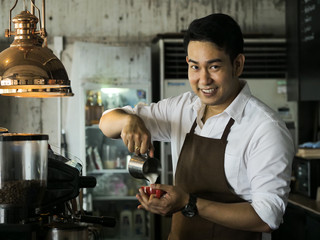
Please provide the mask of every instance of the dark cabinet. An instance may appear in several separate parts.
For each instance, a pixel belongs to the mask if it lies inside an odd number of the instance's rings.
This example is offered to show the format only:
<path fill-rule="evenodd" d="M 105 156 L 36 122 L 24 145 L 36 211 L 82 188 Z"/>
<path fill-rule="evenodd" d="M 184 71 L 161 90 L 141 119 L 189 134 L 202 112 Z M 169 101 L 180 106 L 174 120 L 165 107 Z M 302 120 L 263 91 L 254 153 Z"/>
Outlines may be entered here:
<path fill-rule="evenodd" d="M 309 240 L 319 240 L 320 238 L 320 219 L 315 217 L 309 216 L 307 216 L 306 219 L 306 239 Z"/>
<path fill-rule="evenodd" d="M 289 203 L 286 210 L 283 221 L 279 228 L 272 233 L 272 240 L 320 240 L 320 215 L 311 212 L 293 204 Z"/>
<path fill-rule="evenodd" d="M 319 23 L 320 19 L 320 2 L 317 0 L 286 0 L 286 27 L 287 49 L 287 76 L 288 96 L 288 100 L 299 101 L 320 101 L 320 96 L 319 92 L 320 86 L 320 67 L 319 69 L 320 55 L 316 53 L 320 52 L 320 27 Z"/>

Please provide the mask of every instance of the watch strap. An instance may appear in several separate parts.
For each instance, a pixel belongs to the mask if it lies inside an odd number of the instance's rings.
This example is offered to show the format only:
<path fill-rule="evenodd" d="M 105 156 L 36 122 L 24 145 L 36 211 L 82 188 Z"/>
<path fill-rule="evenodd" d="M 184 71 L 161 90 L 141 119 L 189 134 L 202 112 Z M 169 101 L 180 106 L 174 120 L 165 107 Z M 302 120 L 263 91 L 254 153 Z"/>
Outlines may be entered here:
<path fill-rule="evenodd" d="M 188 203 L 182 210 L 182 214 L 187 217 L 192 217 L 198 214 L 198 210 L 196 204 L 197 200 L 197 196 L 194 194 L 189 194 L 189 199 Z"/>

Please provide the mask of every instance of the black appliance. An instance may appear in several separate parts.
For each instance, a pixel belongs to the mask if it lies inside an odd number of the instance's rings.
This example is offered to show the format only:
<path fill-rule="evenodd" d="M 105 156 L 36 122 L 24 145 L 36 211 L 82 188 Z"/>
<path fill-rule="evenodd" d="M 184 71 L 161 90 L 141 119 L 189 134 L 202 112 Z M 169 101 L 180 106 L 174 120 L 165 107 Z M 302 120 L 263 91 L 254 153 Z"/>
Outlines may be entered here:
<path fill-rule="evenodd" d="M 114 218 L 108 217 L 99 217 L 93 216 L 82 209 L 82 188 L 92 188 L 96 186 L 96 181 L 95 177 L 89 176 L 81 176 L 81 172 L 82 166 L 78 163 L 73 162 L 63 156 L 55 154 L 49 147 L 48 154 L 48 166 L 47 185 L 40 207 L 33 209 L 18 209 L 8 206 L 0 212 L 0 239 L 7 240 L 56 240 L 75 239 L 79 240 L 100 239 L 99 232 L 102 227 L 114 227 L 116 222 Z"/>
<path fill-rule="evenodd" d="M 295 157 L 294 159 L 293 166 L 293 172 L 294 178 L 293 187 L 292 191 L 299 194 L 309 197 L 316 200 L 318 189 L 320 186 L 320 159 L 308 159 L 299 157 Z"/>

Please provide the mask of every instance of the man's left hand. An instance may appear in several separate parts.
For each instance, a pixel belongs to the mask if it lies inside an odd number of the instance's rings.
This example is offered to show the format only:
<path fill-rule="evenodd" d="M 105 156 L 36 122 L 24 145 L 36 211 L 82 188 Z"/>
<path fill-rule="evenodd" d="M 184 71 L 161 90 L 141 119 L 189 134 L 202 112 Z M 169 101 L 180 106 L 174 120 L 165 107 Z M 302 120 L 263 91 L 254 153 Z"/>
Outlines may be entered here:
<path fill-rule="evenodd" d="M 175 186 L 160 184 L 152 184 L 150 187 L 153 189 L 159 189 L 166 192 L 160 199 L 156 198 L 153 193 L 149 196 L 142 190 L 144 189 L 139 189 L 139 193 L 136 196 L 140 203 L 137 209 L 144 209 L 152 213 L 159 214 L 163 216 L 167 216 L 172 214 L 182 209 L 188 202 L 189 194 L 185 192 L 180 188 Z"/>

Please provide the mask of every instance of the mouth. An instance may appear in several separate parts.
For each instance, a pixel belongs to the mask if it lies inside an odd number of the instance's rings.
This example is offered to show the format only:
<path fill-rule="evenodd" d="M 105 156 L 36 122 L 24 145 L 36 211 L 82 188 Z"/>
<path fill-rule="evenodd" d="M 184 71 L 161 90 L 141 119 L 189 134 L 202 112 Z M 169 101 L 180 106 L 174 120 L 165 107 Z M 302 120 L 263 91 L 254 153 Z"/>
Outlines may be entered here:
<path fill-rule="evenodd" d="M 219 88 L 217 87 L 215 88 L 199 88 L 200 91 L 205 94 L 212 94 Z"/>

